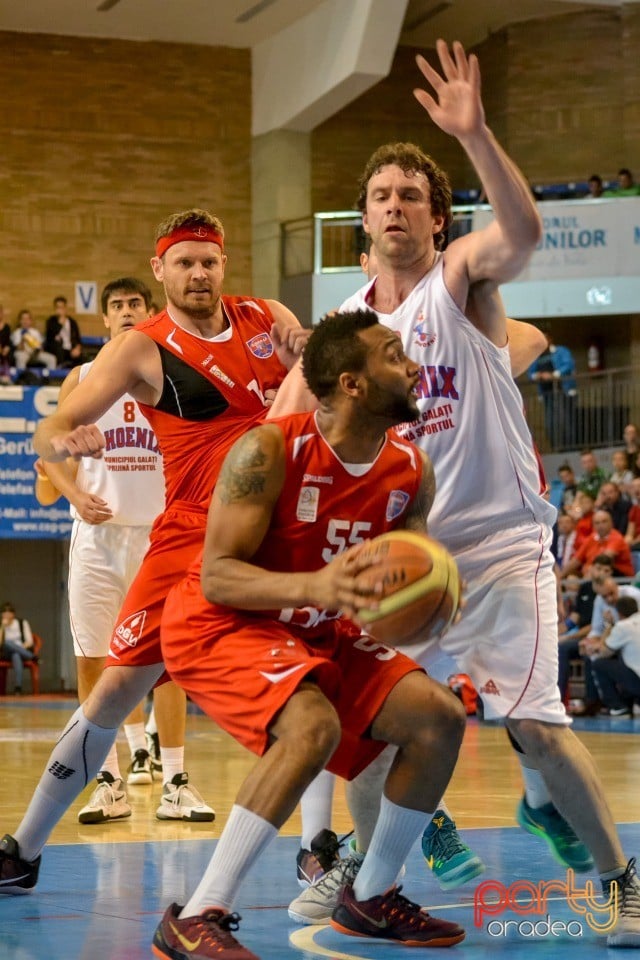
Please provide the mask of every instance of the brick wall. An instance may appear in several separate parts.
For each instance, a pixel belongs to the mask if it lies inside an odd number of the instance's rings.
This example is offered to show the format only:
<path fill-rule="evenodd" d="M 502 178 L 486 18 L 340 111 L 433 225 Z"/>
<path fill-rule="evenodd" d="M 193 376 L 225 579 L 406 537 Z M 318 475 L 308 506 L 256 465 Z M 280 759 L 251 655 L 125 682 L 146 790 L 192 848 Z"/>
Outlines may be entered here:
<path fill-rule="evenodd" d="M 592 10 L 514 24 L 488 37 L 476 48 L 480 61 L 487 120 L 499 140 L 533 182 L 585 181 L 593 171 L 614 178 L 620 165 L 634 167 L 640 181 L 640 3 L 625 4 L 621 12 L 613 10 Z M 357 178 L 368 156 L 378 145 L 392 139 L 416 140 L 449 172 L 454 187 L 464 189 L 477 188 L 477 181 L 460 147 L 435 127 L 410 94 L 421 78 L 414 62 L 415 49 L 400 47 L 389 77 L 312 132 L 314 210 L 350 208 L 355 198 Z M 433 51 L 426 54 L 435 63 Z"/>
<path fill-rule="evenodd" d="M 248 290 L 251 276 L 251 225 L 250 146 L 251 88 L 250 51 L 236 49 L 46 36 L 0 32 L 0 88 L 3 92 L 0 116 L 0 299 L 11 322 L 20 308 L 29 307 L 40 321 L 50 313 L 52 297 L 62 292 L 73 302 L 73 282 L 95 280 L 99 285 L 119 275 L 134 273 L 147 281 L 160 301 L 161 289 L 153 280 L 148 262 L 156 224 L 175 211 L 199 205 L 219 214 L 229 232 L 227 285 L 228 292 Z M 83 332 L 101 331 L 100 317 L 80 317 Z"/>

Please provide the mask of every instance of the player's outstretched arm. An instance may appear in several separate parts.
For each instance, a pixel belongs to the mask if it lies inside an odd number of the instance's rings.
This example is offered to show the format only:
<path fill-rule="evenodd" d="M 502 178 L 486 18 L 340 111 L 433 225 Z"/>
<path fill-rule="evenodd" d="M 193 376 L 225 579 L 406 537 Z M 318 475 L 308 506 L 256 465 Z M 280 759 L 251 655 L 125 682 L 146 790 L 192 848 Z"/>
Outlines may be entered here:
<path fill-rule="evenodd" d="M 472 53 L 468 58 L 460 42 L 455 41 L 450 52 L 444 40 L 437 40 L 437 49 L 442 73 L 438 73 L 421 55 L 417 57 L 417 65 L 434 93 L 421 89 L 414 90 L 415 97 L 439 127 L 459 141 L 474 166 L 495 214 L 495 221 L 484 230 L 475 232 L 451 243 L 448 256 L 457 245 L 459 255 L 463 255 L 470 284 L 480 279 L 492 279 L 502 282 L 513 279 L 527 263 L 541 236 L 541 221 L 528 183 L 515 164 L 504 151 L 486 124 L 481 95 L 480 71 L 477 57 Z"/>
<path fill-rule="evenodd" d="M 101 457 L 105 441 L 95 423 L 125 392 L 141 401 L 152 404 L 156 402 L 161 390 L 161 370 L 156 346 L 150 338 L 131 330 L 126 337 L 117 337 L 102 348 L 88 373 L 59 404 L 56 412 L 40 421 L 34 435 L 34 449 L 43 460 L 54 462 L 71 457 L 77 460 L 84 456 Z"/>

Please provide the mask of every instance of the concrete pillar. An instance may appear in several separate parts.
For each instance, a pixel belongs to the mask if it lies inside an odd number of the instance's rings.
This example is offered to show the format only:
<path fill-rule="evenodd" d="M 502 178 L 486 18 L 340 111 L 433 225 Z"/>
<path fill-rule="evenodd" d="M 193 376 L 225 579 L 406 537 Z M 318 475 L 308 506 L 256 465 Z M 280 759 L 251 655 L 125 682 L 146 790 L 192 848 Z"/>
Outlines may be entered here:
<path fill-rule="evenodd" d="M 280 271 L 280 225 L 283 221 L 311 216 L 311 185 L 310 134 L 295 131 L 277 130 L 252 138 L 252 260 L 253 292 L 256 296 L 278 299 Z"/>

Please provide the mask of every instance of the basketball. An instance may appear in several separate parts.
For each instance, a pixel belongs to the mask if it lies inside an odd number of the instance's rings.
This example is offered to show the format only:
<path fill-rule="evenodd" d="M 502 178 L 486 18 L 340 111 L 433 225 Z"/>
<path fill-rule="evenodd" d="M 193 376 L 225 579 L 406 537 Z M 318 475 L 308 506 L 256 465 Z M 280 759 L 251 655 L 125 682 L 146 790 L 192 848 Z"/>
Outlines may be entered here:
<path fill-rule="evenodd" d="M 456 562 L 442 544 L 425 534 L 404 530 L 398 530 L 381 535 L 364 544 L 358 556 L 372 562 L 372 567 L 360 573 L 358 578 L 366 588 L 381 580 L 383 588 L 377 609 L 363 609 L 358 612 L 358 623 L 374 638 L 390 646 L 400 646 L 417 642 L 444 631 L 451 623 L 459 607 L 460 597 L 460 582 Z"/>

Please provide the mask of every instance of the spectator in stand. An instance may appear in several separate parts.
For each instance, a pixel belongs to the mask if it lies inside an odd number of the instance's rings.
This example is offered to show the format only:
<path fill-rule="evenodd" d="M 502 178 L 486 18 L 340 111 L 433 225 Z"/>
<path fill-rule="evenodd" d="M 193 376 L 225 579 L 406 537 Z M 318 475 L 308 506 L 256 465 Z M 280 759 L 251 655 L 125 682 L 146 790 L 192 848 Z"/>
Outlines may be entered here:
<path fill-rule="evenodd" d="M 610 480 L 602 484 L 595 505 L 596 510 L 603 509 L 611 514 L 613 522 L 613 527 L 624 536 L 626 535 L 631 504 L 629 499 L 621 493 L 620 488 Z"/>
<path fill-rule="evenodd" d="M 75 319 L 67 313 L 67 299 L 63 296 L 57 296 L 53 302 L 55 312 L 47 319 L 45 331 L 45 349 L 55 355 L 58 368 L 70 368 L 82 363 L 82 347 L 79 327 Z"/>
<path fill-rule="evenodd" d="M 595 500 L 601 485 L 608 477 L 607 473 L 599 465 L 595 454 L 589 449 L 584 449 L 580 456 L 581 464 L 583 472 L 578 482 L 578 486 L 579 490 L 586 492 Z"/>
<path fill-rule="evenodd" d="M 625 540 L 629 544 L 631 551 L 640 551 L 640 478 L 634 478 L 631 483 L 631 504 L 629 513 L 627 531 L 625 535 Z"/>
<path fill-rule="evenodd" d="M 623 439 L 628 462 L 628 468 L 633 471 L 636 464 L 636 459 L 640 453 L 640 437 L 636 426 L 630 423 L 625 426 L 623 433 Z"/>
<path fill-rule="evenodd" d="M 587 199 L 597 199 L 602 197 L 603 193 L 603 187 L 602 178 L 597 174 L 592 174 L 588 182 L 588 192 L 585 197 Z"/>
<path fill-rule="evenodd" d="M 529 378 L 538 384 L 538 394 L 544 405 L 545 431 L 552 448 L 575 446 L 576 406 L 577 384 L 575 378 L 576 367 L 574 358 L 569 348 L 555 344 L 550 334 L 547 334 L 548 348 L 534 362 L 529 368 Z"/>
<path fill-rule="evenodd" d="M 583 577 L 590 577 L 590 567 L 596 556 L 602 553 L 608 553 L 612 558 L 615 576 L 630 577 L 634 575 L 635 569 L 629 547 L 621 533 L 613 527 L 613 520 L 611 515 L 607 510 L 599 509 L 594 512 L 593 522 L 594 532 L 580 545 L 564 570 L 560 572 L 560 578 L 564 579 L 572 574 L 582 572 Z"/>
<path fill-rule="evenodd" d="M 590 578 L 580 582 L 571 609 L 564 622 L 559 627 L 559 645 L 558 649 L 559 667 L 558 685 L 564 701 L 567 696 L 571 661 L 582 658 L 585 681 L 584 701 L 582 707 L 572 712 L 576 715 L 593 715 L 598 712 L 601 704 L 597 688 L 594 681 L 590 658 L 580 653 L 580 642 L 593 632 L 594 604 L 597 598 L 596 587 L 612 576 L 613 570 L 611 558 L 604 553 L 595 557 L 591 567 Z"/>
<path fill-rule="evenodd" d="M 593 516 L 595 499 L 589 494 L 582 491 L 578 490 L 574 500 L 568 511 L 574 518 L 576 522 L 576 538 L 575 549 L 577 550 L 581 545 L 593 532 Z"/>
<path fill-rule="evenodd" d="M 626 450 L 615 450 L 611 456 L 611 461 L 613 469 L 612 473 L 609 479 L 618 486 L 623 495 L 629 495 L 631 482 L 633 478 L 633 473 L 628 464 L 628 459 Z"/>
<path fill-rule="evenodd" d="M 565 512 L 561 512 L 554 527 L 554 533 L 552 542 L 551 551 L 555 558 L 560 572 L 568 566 L 569 562 L 574 556 L 576 548 L 576 522 L 574 518 L 571 514 Z"/>
<path fill-rule="evenodd" d="M 56 356 L 44 349 L 43 336 L 36 326 L 30 311 L 23 308 L 18 314 L 16 326 L 11 336 L 12 343 L 14 348 L 16 368 L 21 371 L 29 367 L 44 367 L 48 370 L 54 369 L 56 365 Z"/>
<path fill-rule="evenodd" d="M 621 596 L 614 605 L 619 618 L 617 622 L 608 622 L 602 635 L 598 659 L 594 660 L 592 665 L 603 703 L 610 716 L 629 716 L 632 712 L 633 701 L 640 698 L 640 616 L 637 599 L 630 596 Z"/>
<path fill-rule="evenodd" d="M 618 172 L 618 187 L 607 189 L 602 196 L 609 197 L 631 197 L 640 195 L 640 185 L 635 183 L 631 171 L 627 168 L 621 168 Z"/>
<path fill-rule="evenodd" d="M 10 603 L 4 603 L 0 609 L 0 658 L 11 661 L 14 674 L 14 694 L 22 694 L 23 665 L 25 661 L 35 659 L 33 635 L 28 620 L 17 618 L 14 606 Z"/>
<path fill-rule="evenodd" d="M 577 493 L 578 489 L 574 471 L 570 464 L 565 462 L 558 469 L 558 475 L 563 487 L 560 506 L 562 510 L 567 511 L 573 503 Z"/>
<path fill-rule="evenodd" d="M 14 365 L 14 354 L 13 345 L 11 339 L 11 331 L 9 323 L 5 320 L 3 304 L 0 304 L 0 384 L 8 384 L 12 382 L 12 369 Z"/>

